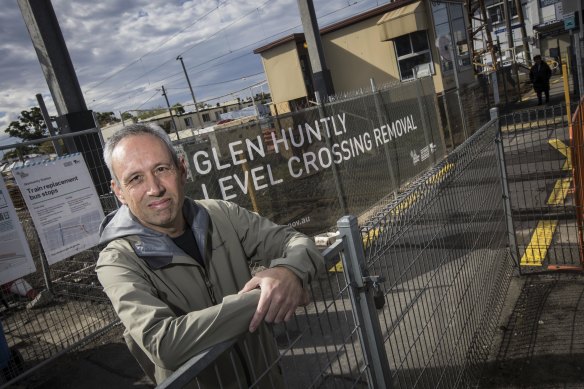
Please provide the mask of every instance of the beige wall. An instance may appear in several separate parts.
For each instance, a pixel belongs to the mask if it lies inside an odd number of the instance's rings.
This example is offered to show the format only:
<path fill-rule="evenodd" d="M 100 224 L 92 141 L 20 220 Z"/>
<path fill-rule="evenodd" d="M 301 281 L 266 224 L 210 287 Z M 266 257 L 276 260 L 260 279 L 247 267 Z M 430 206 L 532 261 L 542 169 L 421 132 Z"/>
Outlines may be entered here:
<path fill-rule="evenodd" d="M 330 70 L 336 93 L 351 91 L 361 88 L 369 88 L 372 77 L 378 85 L 389 82 L 399 81 L 399 74 L 393 41 L 381 41 L 380 28 L 376 23 L 384 16 L 381 14 L 366 20 L 326 34 L 322 36 L 323 47 L 327 65 Z M 295 42 L 290 42 L 261 53 L 274 104 L 306 96 L 306 92 L 300 68 Z M 443 80 L 440 66 L 439 55 L 434 43 L 435 39 L 433 25 L 427 4 L 423 4 L 426 10 L 429 44 L 431 48 L 434 65 L 433 81 L 437 93 L 455 87 L 454 77 L 451 72 Z M 467 67 L 459 70 L 459 81 L 461 86 L 474 82 L 474 75 L 472 67 Z"/>
<path fill-rule="evenodd" d="M 331 73 L 336 92 L 350 91 L 364 87 L 370 87 L 370 77 L 378 84 L 399 79 L 393 46 L 391 42 L 381 42 L 379 32 L 376 22 L 382 16 L 379 16 L 327 34 L 322 37 L 326 61 Z"/>
<path fill-rule="evenodd" d="M 307 95 L 295 41 L 291 41 L 268 51 L 262 53 L 262 60 L 272 98 L 272 102 L 279 103 L 288 101 L 303 97 Z"/>

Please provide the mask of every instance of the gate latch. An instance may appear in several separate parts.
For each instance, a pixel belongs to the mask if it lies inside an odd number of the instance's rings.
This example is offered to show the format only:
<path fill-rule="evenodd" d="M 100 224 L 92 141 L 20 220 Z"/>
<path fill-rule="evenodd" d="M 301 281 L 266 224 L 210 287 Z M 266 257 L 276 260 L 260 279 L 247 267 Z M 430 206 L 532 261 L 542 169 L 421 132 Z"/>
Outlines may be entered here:
<path fill-rule="evenodd" d="M 384 281 L 384 277 L 380 276 L 368 276 L 363 278 L 363 282 L 369 287 L 370 285 L 373 289 L 373 296 L 375 307 L 378 309 L 382 309 L 385 304 L 385 297 L 383 291 L 381 290 L 380 283 Z"/>

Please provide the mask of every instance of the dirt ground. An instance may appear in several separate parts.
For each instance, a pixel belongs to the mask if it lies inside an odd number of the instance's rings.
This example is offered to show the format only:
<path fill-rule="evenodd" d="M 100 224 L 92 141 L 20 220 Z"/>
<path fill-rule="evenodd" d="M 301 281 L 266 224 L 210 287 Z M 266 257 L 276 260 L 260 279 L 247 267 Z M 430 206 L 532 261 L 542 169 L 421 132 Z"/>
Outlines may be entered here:
<path fill-rule="evenodd" d="M 113 328 L 76 351 L 67 353 L 39 369 L 10 387 L 10 388 L 27 389 L 47 388 L 76 389 L 80 388 L 89 389 L 120 389 L 125 388 L 146 389 L 155 387 L 144 374 L 129 352 L 122 338 L 123 328 L 120 324 Z"/>
<path fill-rule="evenodd" d="M 480 388 L 584 388 L 584 276 L 579 274 L 563 273 L 533 275 L 514 279 L 493 345 L 490 359 L 486 366 Z"/>

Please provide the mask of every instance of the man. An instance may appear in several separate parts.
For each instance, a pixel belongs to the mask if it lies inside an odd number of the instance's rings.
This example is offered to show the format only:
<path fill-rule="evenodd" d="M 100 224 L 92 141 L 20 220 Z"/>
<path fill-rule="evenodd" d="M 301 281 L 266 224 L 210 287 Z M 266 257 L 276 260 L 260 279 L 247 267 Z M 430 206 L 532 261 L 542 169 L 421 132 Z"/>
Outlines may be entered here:
<path fill-rule="evenodd" d="M 239 380 L 248 382 L 272 362 L 276 352 L 272 338 L 263 322 L 279 323 L 290 319 L 298 305 L 308 303 L 307 285 L 323 265 L 323 258 L 310 239 L 289 227 L 277 225 L 232 203 L 216 200 L 193 201 L 185 196 L 186 168 L 183 160 L 179 159 L 168 136 L 163 132 L 144 125 L 133 125 L 124 128 L 109 139 L 104 147 L 104 159 L 112 176 L 111 187 L 122 205 L 120 209 L 106 217 L 102 224 L 100 242 L 107 245 L 101 252 L 96 268 L 99 279 L 125 327 L 124 337 L 131 351 L 147 374 L 159 383 L 190 358 L 205 349 L 240 334 L 246 333 L 244 340 L 236 347 L 237 362 L 226 356 L 218 362 L 224 388 Z M 199 376 L 202 387 L 219 387 L 213 370 Z M 269 268 L 251 276 L 249 267 L 251 261 Z M 278 380 L 272 370 L 270 380 Z"/>
<path fill-rule="evenodd" d="M 549 104 L 549 91 L 550 87 L 549 82 L 552 73 L 551 69 L 547 63 L 543 61 L 540 55 L 537 55 L 533 57 L 535 64 L 531 67 L 529 75 L 530 80 L 537 95 L 538 99 L 538 105 L 542 105 L 542 93 L 545 93 L 545 102 Z"/>

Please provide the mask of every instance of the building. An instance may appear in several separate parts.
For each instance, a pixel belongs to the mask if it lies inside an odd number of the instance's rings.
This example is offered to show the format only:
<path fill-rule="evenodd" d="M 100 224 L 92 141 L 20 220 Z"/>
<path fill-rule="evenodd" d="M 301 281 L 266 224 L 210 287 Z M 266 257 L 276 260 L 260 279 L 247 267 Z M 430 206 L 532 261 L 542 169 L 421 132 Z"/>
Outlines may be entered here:
<path fill-rule="evenodd" d="M 570 28 L 564 21 L 568 18 L 573 17 L 574 12 L 564 5 L 568 3 L 575 4 L 577 0 L 522 0 L 523 23 L 525 27 L 525 41 L 528 45 L 531 56 L 538 54 L 547 57 L 553 57 L 561 61 L 567 59 L 572 46 Z M 517 7 L 517 0 L 507 0 L 507 12 L 509 13 L 513 44 L 509 45 L 509 36 L 506 26 L 505 4 L 503 0 L 485 0 L 486 15 L 488 19 L 487 23 L 492 35 L 493 43 L 497 44 L 504 64 L 511 62 L 514 56 L 521 62 L 525 63 L 525 56 L 524 38 L 521 30 L 522 22 Z M 476 42 L 476 48 L 484 48 L 484 41 Z M 474 29 L 479 26 L 475 21 Z"/>
<path fill-rule="evenodd" d="M 167 112 L 142 120 L 142 122 L 155 123 L 170 133 L 175 131 L 174 125 L 178 132 L 208 127 L 222 120 L 221 115 L 226 113 L 238 111 L 244 108 L 249 107 L 254 105 L 251 99 L 245 100 L 238 99 L 222 103 L 219 103 L 215 106 L 208 106 L 199 110 L 198 114 L 195 112 L 189 112 L 178 114 L 175 109 L 172 109 L 173 113 L 172 118 L 168 112 Z M 199 114 L 200 116 L 203 123 L 199 123 Z"/>
<path fill-rule="evenodd" d="M 409 81 L 415 77 L 432 77 L 436 92 L 441 94 L 456 87 L 456 81 L 463 87 L 476 82 L 468 44 L 466 15 L 462 4 L 433 2 L 424 0 L 398 0 L 320 29 L 324 54 L 336 93 L 371 87 L 370 78 L 378 84 Z M 272 114 L 278 114 L 301 109 L 314 101 L 314 89 L 311 76 L 309 56 L 303 33 L 288 36 L 253 50 L 261 56 L 272 98 Z"/>

